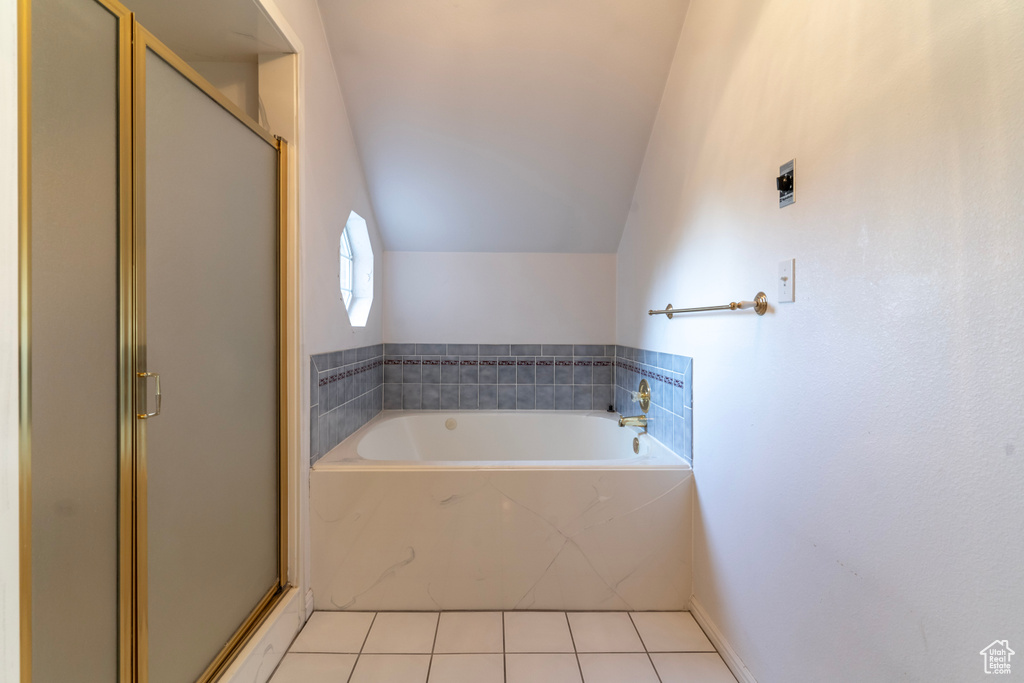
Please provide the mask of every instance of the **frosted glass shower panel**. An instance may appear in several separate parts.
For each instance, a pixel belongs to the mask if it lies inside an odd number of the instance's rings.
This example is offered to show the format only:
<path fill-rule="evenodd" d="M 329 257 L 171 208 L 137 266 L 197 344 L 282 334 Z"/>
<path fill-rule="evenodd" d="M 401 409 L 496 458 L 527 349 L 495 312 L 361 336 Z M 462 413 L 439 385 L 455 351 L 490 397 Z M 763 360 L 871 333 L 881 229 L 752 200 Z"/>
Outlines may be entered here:
<path fill-rule="evenodd" d="M 118 166 L 119 102 L 118 84 L 119 18 L 98 3 L 86 0 L 35 0 L 32 4 L 32 164 L 31 287 L 32 421 L 31 463 L 32 509 L 32 679 L 38 683 L 71 681 L 106 682 L 118 680 L 118 611 L 119 297 L 118 272 L 120 179 Z"/>
<path fill-rule="evenodd" d="M 197 679 L 278 579 L 278 260 L 277 151 L 151 50 L 145 64 L 145 272 L 146 370 L 161 374 L 162 414 L 146 421 L 146 462 L 148 477 L 148 577 L 149 681 L 172 683 Z"/>

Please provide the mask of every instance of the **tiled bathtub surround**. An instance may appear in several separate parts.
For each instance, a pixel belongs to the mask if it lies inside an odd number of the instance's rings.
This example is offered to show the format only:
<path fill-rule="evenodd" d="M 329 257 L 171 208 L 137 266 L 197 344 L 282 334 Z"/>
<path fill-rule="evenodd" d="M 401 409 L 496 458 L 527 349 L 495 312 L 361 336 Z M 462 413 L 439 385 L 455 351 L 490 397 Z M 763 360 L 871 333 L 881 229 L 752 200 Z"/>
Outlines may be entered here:
<path fill-rule="evenodd" d="M 362 468 L 311 471 L 310 478 L 311 587 L 318 610 L 567 610 L 678 610 L 686 607 L 691 587 L 692 471 L 681 464 L 675 467 L 606 467 L 466 469 L 439 468 L 382 470 Z"/>
<path fill-rule="evenodd" d="M 648 429 L 653 436 L 692 465 L 692 358 L 622 346 L 617 346 L 615 356 L 615 375 L 614 404 L 616 411 L 624 415 L 639 415 L 640 411 L 638 403 L 632 399 L 632 392 L 636 391 L 641 379 L 647 379 L 651 389 L 651 405 L 648 415 L 649 424 Z"/>
<path fill-rule="evenodd" d="M 605 410 L 612 404 L 615 347 L 610 345 L 473 344 L 386 344 L 384 355 L 384 410 Z"/>
<path fill-rule="evenodd" d="M 383 402 L 383 373 L 384 369 L 383 344 L 312 355 L 310 365 L 311 406 L 310 411 L 310 460 L 311 464 L 379 413 Z"/>

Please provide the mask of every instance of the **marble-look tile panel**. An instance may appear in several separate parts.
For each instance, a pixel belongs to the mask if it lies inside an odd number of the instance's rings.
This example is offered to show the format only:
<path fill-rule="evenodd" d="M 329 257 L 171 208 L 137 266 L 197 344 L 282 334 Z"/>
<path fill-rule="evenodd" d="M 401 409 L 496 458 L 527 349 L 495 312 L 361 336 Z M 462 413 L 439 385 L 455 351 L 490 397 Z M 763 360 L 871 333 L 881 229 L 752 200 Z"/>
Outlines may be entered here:
<path fill-rule="evenodd" d="M 684 609 L 689 598 L 692 480 L 691 470 L 521 470 L 489 471 L 453 470 L 421 471 L 312 471 L 310 478 L 312 557 L 312 583 L 317 609 L 332 610 L 651 610 Z"/>

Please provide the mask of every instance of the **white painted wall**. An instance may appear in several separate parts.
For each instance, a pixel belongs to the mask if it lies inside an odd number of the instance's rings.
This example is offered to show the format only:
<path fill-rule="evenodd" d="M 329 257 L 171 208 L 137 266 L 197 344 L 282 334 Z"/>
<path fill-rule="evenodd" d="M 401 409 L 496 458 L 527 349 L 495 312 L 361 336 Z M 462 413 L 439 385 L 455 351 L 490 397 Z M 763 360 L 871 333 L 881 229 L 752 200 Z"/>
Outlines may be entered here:
<path fill-rule="evenodd" d="M 229 62 L 195 61 L 189 63 L 195 69 L 230 100 L 256 121 L 260 121 L 259 110 L 259 87 L 258 66 L 256 61 L 248 62 L 233 61 Z"/>
<path fill-rule="evenodd" d="M 386 252 L 384 263 L 384 338 L 387 342 L 458 343 L 608 343 L 614 338 L 615 254 L 460 253 Z"/>
<path fill-rule="evenodd" d="M 1024 647 L 1024 497 L 1024 308 L 1024 40 L 1024 5 L 1016 0 L 866 2 L 855 0 L 692 0 L 618 255 L 617 342 L 694 357 L 695 471 L 697 490 L 694 594 L 760 683 L 815 681 L 965 681 L 983 678 L 980 650 L 996 638 Z M 776 305 L 766 317 L 727 312 L 666 320 L 645 315 L 651 306 L 716 304 L 765 290 L 775 302 L 777 260 L 797 257 L 796 303 Z M 780 211 L 773 184 L 779 165 L 796 157 L 796 204 Z"/>
<path fill-rule="evenodd" d="M 339 237 L 350 212 L 354 210 L 366 220 L 375 256 L 375 271 L 380 274 L 383 252 L 375 216 L 367 191 L 361 162 L 356 149 L 343 96 L 335 74 L 316 0 L 276 0 L 276 5 L 301 41 L 299 97 L 299 208 L 301 261 L 302 319 L 305 355 L 381 343 L 381 305 L 373 305 L 365 328 L 353 328 L 349 323 L 339 288 Z M 375 282 L 375 300 L 380 301 L 381 284 Z"/>
<path fill-rule="evenodd" d="M 0 683 L 14 683 L 20 680 L 19 633 L 20 608 L 19 563 L 19 466 L 18 279 L 18 168 L 17 27 L 17 2 L 0 3 L 0 129 L 7 132 L 0 140 Z"/>

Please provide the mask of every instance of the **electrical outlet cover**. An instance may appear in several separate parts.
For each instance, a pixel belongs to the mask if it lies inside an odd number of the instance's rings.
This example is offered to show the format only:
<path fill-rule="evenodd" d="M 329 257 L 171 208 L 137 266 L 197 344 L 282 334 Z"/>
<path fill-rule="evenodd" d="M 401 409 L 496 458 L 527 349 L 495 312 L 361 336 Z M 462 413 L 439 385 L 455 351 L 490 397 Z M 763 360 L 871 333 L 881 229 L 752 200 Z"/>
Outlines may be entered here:
<path fill-rule="evenodd" d="M 778 263 L 778 274 L 779 278 L 778 285 L 778 302 L 781 303 L 795 302 L 794 290 L 795 282 L 795 259 L 788 259 Z"/>

